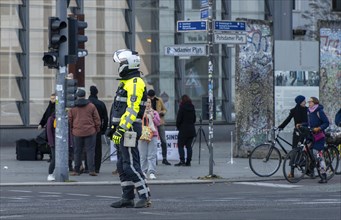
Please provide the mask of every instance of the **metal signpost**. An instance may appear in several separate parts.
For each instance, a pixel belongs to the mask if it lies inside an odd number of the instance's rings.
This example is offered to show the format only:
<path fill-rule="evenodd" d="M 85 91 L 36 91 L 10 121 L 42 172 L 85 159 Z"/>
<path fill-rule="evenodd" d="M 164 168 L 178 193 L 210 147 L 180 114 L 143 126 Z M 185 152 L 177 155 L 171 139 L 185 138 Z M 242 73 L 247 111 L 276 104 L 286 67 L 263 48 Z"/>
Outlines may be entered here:
<path fill-rule="evenodd" d="M 213 71 L 214 69 L 212 53 L 213 55 L 213 44 L 228 44 L 228 45 L 245 44 L 247 39 L 244 32 L 246 29 L 246 23 L 241 21 L 229 21 L 225 20 L 217 21 L 213 21 L 213 12 L 212 7 L 215 0 L 201 0 L 200 17 L 201 21 L 177 21 L 177 32 L 193 32 L 206 31 L 208 40 L 207 45 L 194 45 L 194 44 L 166 46 L 164 49 L 167 56 L 203 56 L 207 55 L 208 59 L 208 89 L 209 123 L 209 131 L 208 146 L 210 155 L 209 158 L 209 176 L 214 178 L 213 169 L 213 124 L 214 114 L 213 110 L 214 108 L 213 85 Z"/>

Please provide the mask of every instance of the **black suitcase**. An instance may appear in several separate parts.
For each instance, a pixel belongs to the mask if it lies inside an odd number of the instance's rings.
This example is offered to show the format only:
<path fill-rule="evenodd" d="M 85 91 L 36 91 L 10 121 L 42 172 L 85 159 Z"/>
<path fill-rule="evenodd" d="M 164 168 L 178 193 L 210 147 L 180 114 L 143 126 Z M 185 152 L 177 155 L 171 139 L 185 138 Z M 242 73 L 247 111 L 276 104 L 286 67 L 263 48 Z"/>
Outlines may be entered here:
<path fill-rule="evenodd" d="M 24 139 L 20 139 L 16 141 L 16 159 L 19 160 L 27 160 L 31 161 L 32 160 L 36 160 L 37 150 L 37 145 L 34 139 L 28 140 Z"/>

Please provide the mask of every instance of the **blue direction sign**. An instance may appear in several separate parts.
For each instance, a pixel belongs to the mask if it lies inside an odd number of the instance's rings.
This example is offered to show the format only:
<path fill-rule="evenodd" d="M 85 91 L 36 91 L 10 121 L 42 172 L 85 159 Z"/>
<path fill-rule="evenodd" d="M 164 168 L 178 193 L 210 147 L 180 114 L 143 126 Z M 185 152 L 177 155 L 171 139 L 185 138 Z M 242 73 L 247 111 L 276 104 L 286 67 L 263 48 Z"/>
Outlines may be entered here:
<path fill-rule="evenodd" d="M 209 6 L 209 0 L 201 0 L 200 4 L 201 8 L 204 8 Z"/>
<path fill-rule="evenodd" d="M 177 21 L 177 32 L 186 32 L 203 31 L 207 31 L 207 21 Z"/>
<path fill-rule="evenodd" d="M 235 21 L 221 20 L 223 21 L 214 21 L 214 30 L 219 31 L 245 31 L 246 27 L 245 22 Z"/>
<path fill-rule="evenodd" d="M 201 9 L 200 12 L 200 18 L 203 19 L 207 19 L 209 15 L 209 11 L 208 8 L 203 8 L 205 9 Z"/>

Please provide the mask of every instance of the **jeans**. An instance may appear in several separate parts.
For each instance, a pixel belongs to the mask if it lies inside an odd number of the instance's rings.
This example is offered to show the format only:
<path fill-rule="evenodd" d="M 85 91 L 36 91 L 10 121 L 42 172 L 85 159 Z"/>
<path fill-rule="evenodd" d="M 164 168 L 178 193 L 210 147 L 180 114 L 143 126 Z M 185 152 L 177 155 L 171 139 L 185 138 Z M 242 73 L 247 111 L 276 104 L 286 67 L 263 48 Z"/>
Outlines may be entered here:
<path fill-rule="evenodd" d="M 161 144 L 162 154 L 163 159 L 167 159 L 167 144 L 165 134 L 165 127 L 164 125 L 160 125 L 159 127 L 158 125 L 158 131 L 160 139 Z"/>
<path fill-rule="evenodd" d="M 155 175 L 156 169 L 157 147 L 157 138 L 155 135 L 150 142 L 140 140 L 138 144 L 139 154 L 140 152 L 140 158 L 141 168 L 144 173 L 154 173 Z"/>
<path fill-rule="evenodd" d="M 86 159 L 88 167 L 90 172 L 95 172 L 95 165 L 94 161 L 95 151 L 96 138 L 96 134 L 94 134 L 89 136 L 83 137 L 74 136 L 74 155 L 75 171 L 79 173 L 80 171 L 80 167 L 82 163 L 82 156 L 83 148 L 85 148 L 86 152 Z"/>
<path fill-rule="evenodd" d="M 51 160 L 49 165 L 48 172 L 49 174 L 53 174 L 55 167 L 55 147 L 51 147 Z"/>

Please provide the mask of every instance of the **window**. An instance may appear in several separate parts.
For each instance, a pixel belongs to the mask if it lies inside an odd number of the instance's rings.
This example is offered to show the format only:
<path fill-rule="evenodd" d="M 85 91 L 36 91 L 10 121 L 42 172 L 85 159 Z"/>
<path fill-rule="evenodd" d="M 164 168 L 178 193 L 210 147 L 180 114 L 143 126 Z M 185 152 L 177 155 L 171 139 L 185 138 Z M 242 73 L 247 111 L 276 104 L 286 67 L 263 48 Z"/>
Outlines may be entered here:
<path fill-rule="evenodd" d="M 332 11 L 336 11 L 341 12 L 341 1 L 339 0 L 332 0 Z"/>

